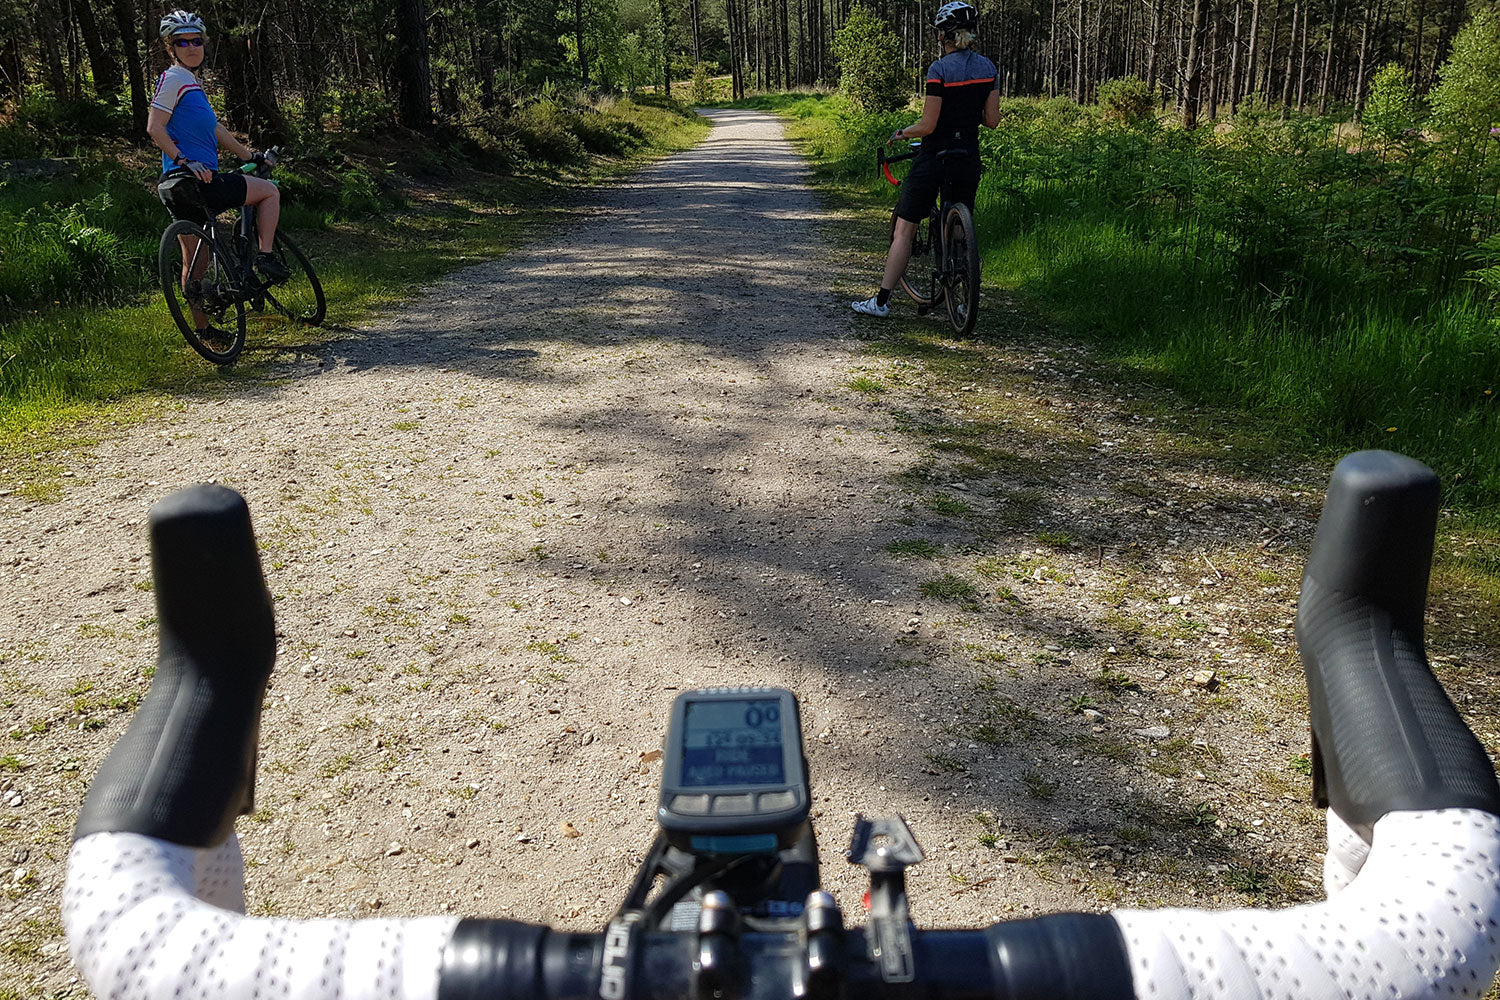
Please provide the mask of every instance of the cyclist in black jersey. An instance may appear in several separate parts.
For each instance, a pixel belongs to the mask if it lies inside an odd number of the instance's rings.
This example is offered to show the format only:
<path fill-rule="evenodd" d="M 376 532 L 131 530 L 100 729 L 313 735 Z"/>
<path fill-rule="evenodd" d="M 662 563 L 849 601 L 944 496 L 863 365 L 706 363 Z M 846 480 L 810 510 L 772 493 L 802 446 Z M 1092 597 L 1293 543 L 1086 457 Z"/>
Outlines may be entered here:
<path fill-rule="evenodd" d="M 972 208 L 980 174 L 978 131 L 980 123 L 992 129 L 999 125 L 999 81 L 995 63 L 971 49 L 978 23 L 978 9 L 963 0 L 954 0 L 939 8 L 934 23 L 944 55 L 930 66 L 926 76 L 926 94 L 919 122 L 893 133 L 891 142 L 922 137 L 922 147 L 903 185 L 892 242 L 880 288 L 874 297 L 850 304 L 857 313 L 885 318 L 889 312 L 888 299 L 906 269 L 917 224 L 930 213 L 940 191 L 948 202 L 960 202 Z"/>

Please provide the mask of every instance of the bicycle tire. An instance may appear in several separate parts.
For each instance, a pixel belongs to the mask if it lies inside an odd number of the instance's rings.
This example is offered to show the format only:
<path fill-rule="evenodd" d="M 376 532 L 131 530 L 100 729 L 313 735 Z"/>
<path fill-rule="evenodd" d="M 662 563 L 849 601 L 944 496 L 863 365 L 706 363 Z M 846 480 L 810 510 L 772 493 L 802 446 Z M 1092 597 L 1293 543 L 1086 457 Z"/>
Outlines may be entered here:
<path fill-rule="evenodd" d="M 972 214 L 964 204 L 952 204 L 946 209 L 943 216 L 943 285 L 950 324 L 957 335 L 964 336 L 970 333 L 976 324 L 979 305 L 980 279 L 980 264 Z"/>
<path fill-rule="evenodd" d="M 234 277 L 238 270 L 219 244 L 201 227 L 189 221 L 179 220 L 166 227 L 159 246 L 158 267 L 161 288 L 171 315 L 190 347 L 203 358 L 221 366 L 232 364 L 242 352 L 246 337 L 245 303 Z M 207 338 L 199 333 L 193 311 L 194 304 L 223 336 Z M 179 237 L 193 237 L 199 241 L 192 260 L 184 260 L 184 250 Z M 183 273 L 201 265 L 199 277 L 184 284 Z"/>
<path fill-rule="evenodd" d="M 905 293 L 920 307 L 926 309 L 935 304 L 936 300 L 929 295 L 925 295 L 919 292 L 916 285 L 904 272 L 899 282 Z M 898 218 L 893 208 L 891 217 L 890 230 L 890 240 L 894 240 L 895 227 Z M 914 234 L 914 244 L 916 241 L 916 234 Z"/>
<path fill-rule="evenodd" d="M 323 288 L 308 258 L 290 238 L 278 231 L 274 240 L 274 254 L 292 275 L 288 280 L 267 285 L 263 294 L 276 310 L 295 322 L 313 326 L 321 325 L 326 315 L 326 301 Z"/>

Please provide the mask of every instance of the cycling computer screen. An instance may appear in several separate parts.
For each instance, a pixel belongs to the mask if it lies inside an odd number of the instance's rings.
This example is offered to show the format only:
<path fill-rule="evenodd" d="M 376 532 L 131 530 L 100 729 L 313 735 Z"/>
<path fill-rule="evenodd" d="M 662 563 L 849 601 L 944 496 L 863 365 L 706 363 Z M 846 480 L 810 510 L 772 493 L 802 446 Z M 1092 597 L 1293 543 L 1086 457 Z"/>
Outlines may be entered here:
<path fill-rule="evenodd" d="M 712 855 L 770 852 L 789 846 L 809 815 L 810 801 L 797 704 L 792 692 L 779 688 L 747 687 L 702 689 L 681 693 L 674 702 L 667 734 L 658 821 L 670 844 L 695 854 Z"/>

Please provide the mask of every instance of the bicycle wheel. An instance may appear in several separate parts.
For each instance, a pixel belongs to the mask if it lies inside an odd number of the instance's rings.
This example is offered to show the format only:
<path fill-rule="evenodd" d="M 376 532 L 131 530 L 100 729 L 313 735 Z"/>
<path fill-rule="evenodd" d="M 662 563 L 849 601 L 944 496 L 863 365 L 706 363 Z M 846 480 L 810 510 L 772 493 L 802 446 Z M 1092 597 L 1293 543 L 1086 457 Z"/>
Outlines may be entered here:
<path fill-rule="evenodd" d="M 966 335 L 972 331 L 977 319 L 980 285 L 980 263 L 972 216 L 966 205 L 954 204 L 947 208 L 943 217 L 943 285 L 946 290 L 946 304 L 951 326 L 959 336 Z"/>
<path fill-rule="evenodd" d="M 936 303 L 929 292 L 918 291 L 918 283 L 909 278 L 907 273 L 903 273 L 899 283 L 905 292 L 923 311 Z M 914 235 L 912 259 L 924 256 L 926 251 L 921 248 L 923 234 L 919 223 L 918 230 Z M 893 208 L 891 217 L 890 232 L 892 242 L 898 217 Z M 908 273 L 911 265 L 909 260 L 908 267 Z"/>
<path fill-rule="evenodd" d="M 236 277 L 236 268 L 221 246 L 201 227 L 191 222 L 179 220 L 167 227 L 161 239 L 158 258 L 160 283 L 171 315 L 190 346 L 204 358 L 216 364 L 227 365 L 235 361 L 245 345 L 246 327 L 244 299 Z"/>
<path fill-rule="evenodd" d="M 321 324 L 326 315 L 326 303 L 323 288 L 307 257 L 290 238 L 277 231 L 274 242 L 274 254 L 292 275 L 289 279 L 268 284 L 263 293 L 275 309 L 294 321 L 315 326 Z"/>

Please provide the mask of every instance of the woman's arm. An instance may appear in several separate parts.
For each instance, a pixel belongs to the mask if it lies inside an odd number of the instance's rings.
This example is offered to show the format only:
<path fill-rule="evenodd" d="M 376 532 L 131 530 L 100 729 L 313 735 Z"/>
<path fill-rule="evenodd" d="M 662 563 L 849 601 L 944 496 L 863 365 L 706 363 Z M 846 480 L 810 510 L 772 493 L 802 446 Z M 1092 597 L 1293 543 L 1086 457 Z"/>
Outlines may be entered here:
<path fill-rule="evenodd" d="M 942 97 L 929 96 L 924 99 L 923 109 L 921 117 L 917 123 L 899 130 L 896 134 L 896 138 L 920 138 L 930 135 L 935 129 L 939 116 L 942 104 Z"/>
<path fill-rule="evenodd" d="M 182 166 L 188 166 L 200 182 L 206 183 L 211 179 L 212 173 L 207 166 L 196 161 L 183 159 L 181 150 L 167 132 L 167 125 L 173 113 L 154 106 L 149 109 L 146 130 L 155 145 L 173 162 Z"/>
<path fill-rule="evenodd" d="M 236 136 L 221 123 L 218 123 L 215 134 L 218 142 L 227 148 L 242 160 L 250 160 L 254 154 L 254 150 L 240 141 Z"/>
<path fill-rule="evenodd" d="M 991 90 L 987 98 L 983 114 L 983 124 L 990 129 L 996 129 L 999 124 L 999 103 L 1000 95 L 998 90 Z"/>

